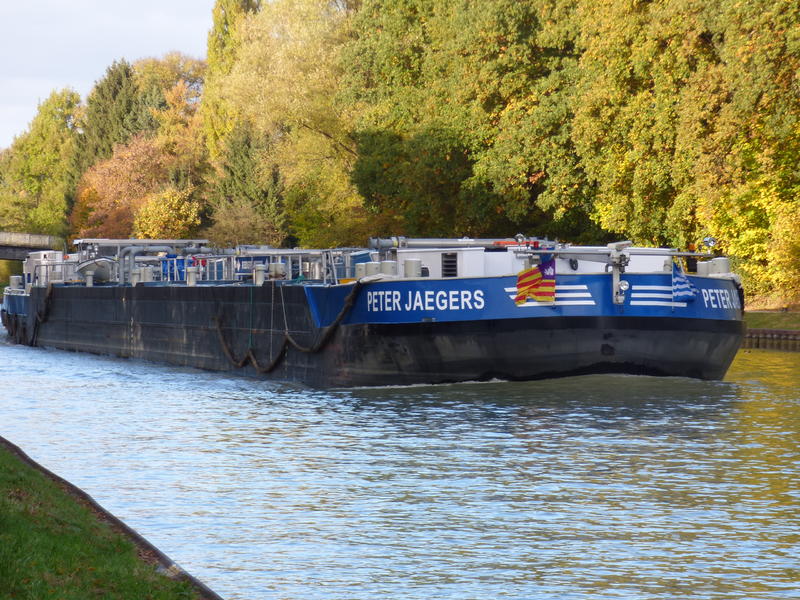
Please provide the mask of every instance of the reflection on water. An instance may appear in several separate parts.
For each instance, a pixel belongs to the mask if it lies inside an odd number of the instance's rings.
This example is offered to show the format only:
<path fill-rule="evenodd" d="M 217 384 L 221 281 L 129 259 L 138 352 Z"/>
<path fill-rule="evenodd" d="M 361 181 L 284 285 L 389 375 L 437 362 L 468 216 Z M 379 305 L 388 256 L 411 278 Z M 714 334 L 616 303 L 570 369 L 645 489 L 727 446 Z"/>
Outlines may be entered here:
<path fill-rule="evenodd" d="M 227 599 L 522 598 L 795 598 L 800 596 L 800 509 L 798 446 L 800 435 L 800 355 L 753 350 L 740 353 L 725 382 L 618 376 L 594 376 L 530 383 L 498 383 L 320 392 L 143 363 L 0 345 L 0 372 L 7 383 L 0 410 L 0 433 L 25 449 L 33 457 L 81 487 Z"/>

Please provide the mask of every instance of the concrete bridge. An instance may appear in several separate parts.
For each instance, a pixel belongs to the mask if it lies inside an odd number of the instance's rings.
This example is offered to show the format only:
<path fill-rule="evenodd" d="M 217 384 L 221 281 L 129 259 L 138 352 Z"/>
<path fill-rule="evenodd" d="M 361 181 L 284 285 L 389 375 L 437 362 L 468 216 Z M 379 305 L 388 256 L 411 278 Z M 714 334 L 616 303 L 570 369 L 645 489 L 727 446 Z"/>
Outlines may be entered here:
<path fill-rule="evenodd" d="M 31 251 L 61 249 L 64 247 L 64 240 L 57 237 L 37 234 L 0 232 L 0 260 L 24 260 Z"/>

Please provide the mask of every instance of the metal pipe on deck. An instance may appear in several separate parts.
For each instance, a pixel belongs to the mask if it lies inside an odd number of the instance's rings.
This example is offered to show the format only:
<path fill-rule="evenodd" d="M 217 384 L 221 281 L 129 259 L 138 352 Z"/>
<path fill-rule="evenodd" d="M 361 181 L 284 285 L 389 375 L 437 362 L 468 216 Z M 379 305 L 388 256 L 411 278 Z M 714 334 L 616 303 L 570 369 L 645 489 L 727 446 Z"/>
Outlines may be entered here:
<path fill-rule="evenodd" d="M 190 244 L 181 245 L 181 244 L 170 245 L 145 243 L 130 245 L 122 249 L 119 254 L 120 258 L 120 283 L 124 284 L 132 278 L 132 274 L 135 268 L 135 264 L 136 256 L 145 252 L 164 252 L 177 254 L 176 248 L 180 248 L 182 251 L 190 253 L 198 253 L 203 250 L 208 250 L 208 248 Z"/>
<path fill-rule="evenodd" d="M 374 250 L 385 250 L 401 248 L 459 248 L 472 247 L 495 248 L 519 246 L 524 252 L 534 254 L 571 254 L 580 259 L 589 260 L 595 260 L 598 255 L 606 257 L 612 252 L 612 248 L 620 244 L 625 244 L 625 252 L 629 254 L 646 255 L 657 255 L 661 254 L 678 257 L 712 258 L 716 255 L 708 253 L 689 251 L 679 251 L 674 248 L 655 248 L 631 247 L 629 242 L 617 242 L 604 246 L 589 247 L 585 246 L 572 247 L 550 240 L 533 237 L 526 237 L 519 235 L 514 238 L 407 238 L 403 236 L 395 236 L 387 238 L 370 238 L 368 246 Z M 545 243 L 547 247 L 538 247 L 536 243 L 540 244 Z"/>
<path fill-rule="evenodd" d="M 384 250 L 398 248 L 457 248 L 472 247 L 495 248 L 512 245 L 523 245 L 546 241 L 539 238 L 462 238 L 458 239 L 448 238 L 407 238 L 403 236 L 395 236 L 388 238 L 369 238 L 369 249 Z"/>
<path fill-rule="evenodd" d="M 158 245 L 150 246 L 145 244 L 143 245 L 130 245 L 122 249 L 119 254 L 119 258 L 120 274 L 119 272 L 120 283 L 123 284 L 132 279 L 132 274 L 135 267 L 135 257 L 145 251 L 154 252 L 162 252 L 175 253 L 174 247 L 163 245 Z M 130 265 L 127 264 L 129 259 Z"/>

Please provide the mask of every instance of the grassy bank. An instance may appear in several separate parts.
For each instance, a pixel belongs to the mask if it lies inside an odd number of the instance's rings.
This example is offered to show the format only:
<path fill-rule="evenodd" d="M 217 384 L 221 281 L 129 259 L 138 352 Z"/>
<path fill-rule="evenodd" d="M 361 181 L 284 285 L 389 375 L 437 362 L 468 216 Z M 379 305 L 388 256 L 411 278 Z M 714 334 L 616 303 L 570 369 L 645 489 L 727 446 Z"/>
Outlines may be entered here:
<path fill-rule="evenodd" d="M 157 572 L 157 564 L 142 552 L 125 536 L 115 531 L 102 517 L 91 510 L 89 506 L 10 452 L 4 445 L 0 444 L 0 598 L 34 600 L 57 598 L 61 600 L 84 600 L 92 598 L 113 598 L 117 600 L 168 600 L 201 598 L 188 582 L 172 580 Z"/>
<path fill-rule="evenodd" d="M 752 329 L 798 330 L 800 330 L 800 312 L 782 311 L 747 311 L 745 314 L 745 321 L 748 327 Z"/>

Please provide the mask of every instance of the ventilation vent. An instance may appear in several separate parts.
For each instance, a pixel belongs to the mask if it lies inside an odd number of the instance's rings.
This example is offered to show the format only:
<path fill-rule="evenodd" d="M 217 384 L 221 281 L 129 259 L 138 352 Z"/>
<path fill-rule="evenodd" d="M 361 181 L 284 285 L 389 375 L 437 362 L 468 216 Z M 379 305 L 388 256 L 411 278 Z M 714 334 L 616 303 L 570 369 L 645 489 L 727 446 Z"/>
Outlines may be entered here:
<path fill-rule="evenodd" d="M 458 277 L 457 259 L 457 253 L 442 253 L 441 257 L 442 259 L 442 277 Z"/>

